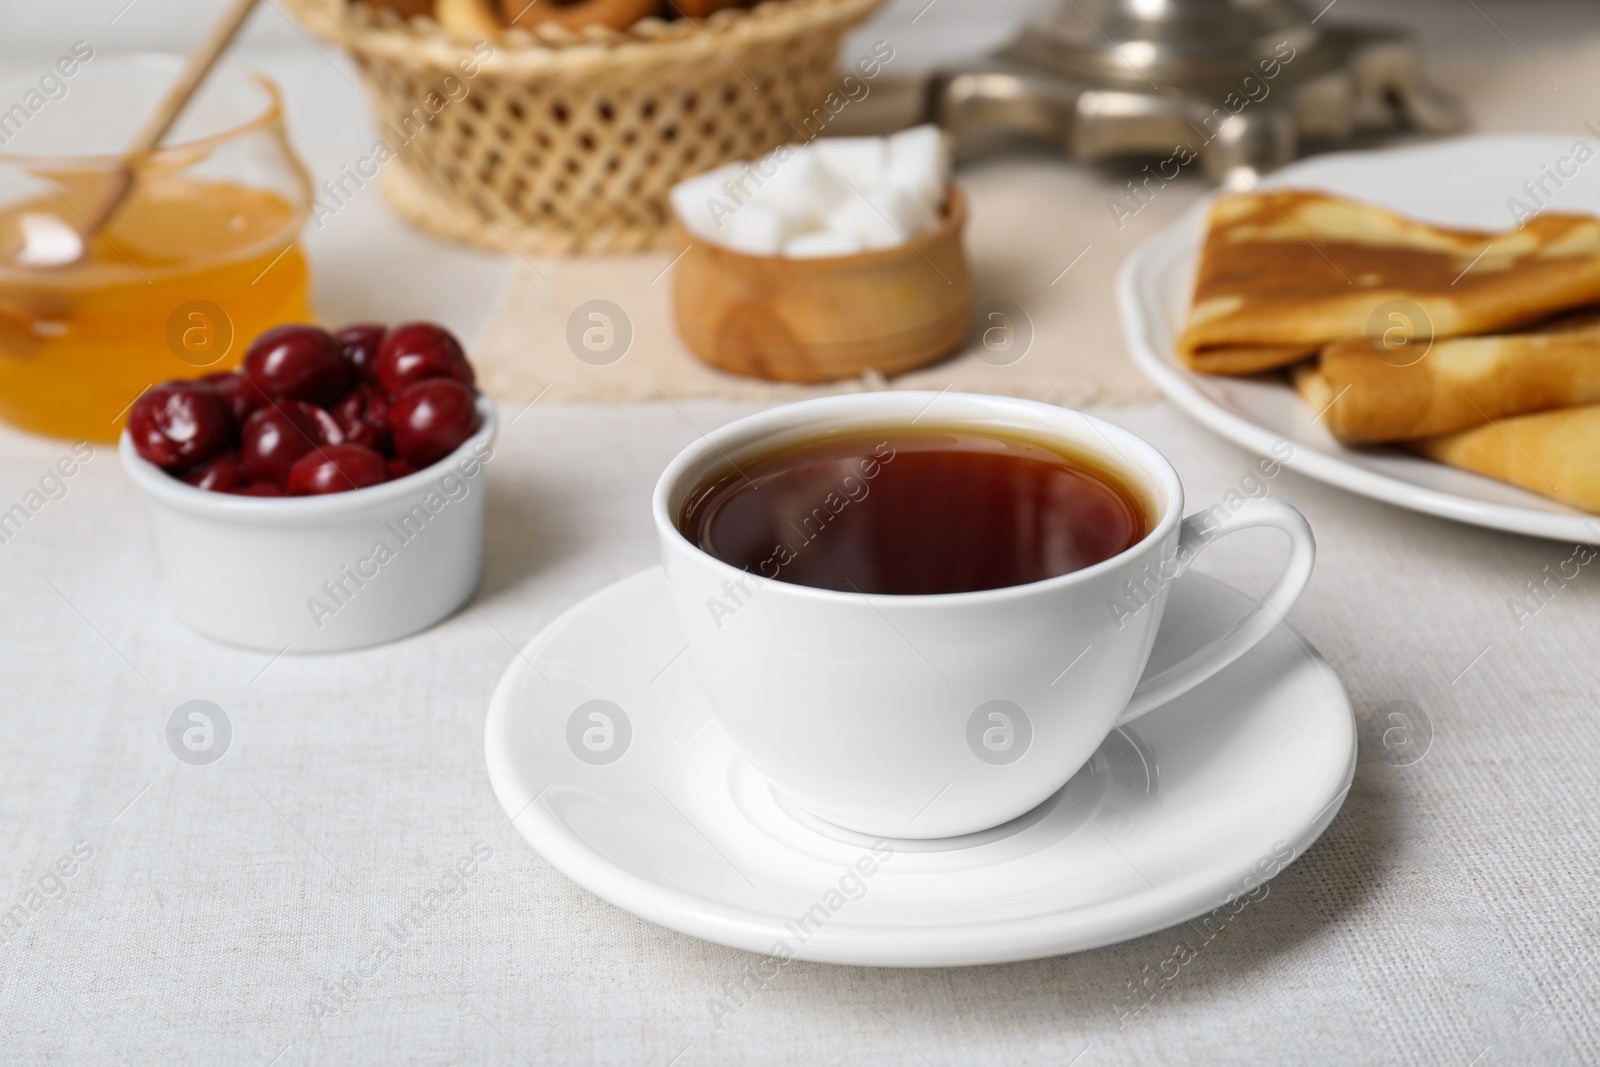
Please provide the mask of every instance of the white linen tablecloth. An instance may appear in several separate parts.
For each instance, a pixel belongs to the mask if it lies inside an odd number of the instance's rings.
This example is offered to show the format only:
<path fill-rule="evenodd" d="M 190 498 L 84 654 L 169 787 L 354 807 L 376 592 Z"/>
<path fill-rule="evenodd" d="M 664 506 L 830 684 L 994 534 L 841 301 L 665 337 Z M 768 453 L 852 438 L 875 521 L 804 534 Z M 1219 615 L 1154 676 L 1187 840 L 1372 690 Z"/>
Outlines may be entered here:
<path fill-rule="evenodd" d="M 554 871 L 514 833 L 485 780 L 481 730 L 491 689 L 518 647 L 572 602 L 654 561 L 647 492 L 676 449 L 745 409 L 699 402 L 681 407 L 533 407 L 504 430 L 490 477 L 488 572 L 474 604 L 424 636 L 342 656 L 279 657 L 225 648 L 186 631 L 164 603 L 140 498 L 104 447 L 0 551 L 0 768 L 0 908 L 23 904 L 25 921 L 0 929 L 0 1008 L 8 1062 L 333 1064 L 447 1063 L 770 1064 L 1143 1063 L 1583 1063 L 1599 1049 L 1595 649 L 1600 643 L 1600 573 L 1586 567 L 1532 617 L 1511 604 L 1574 552 L 1570 546 L 1491 533 L 1395 510 L 1281 472 L 1271 491 L 1302 506 L 1320 537 L 1318 572 L 1291 619 L 1343 674 L 1361 715 L 1395 699 L 1415 702 L 1432 726 L 1432 746 L 1418 763 L 1392 766 L 1369 722 L 1352 793 L 1327 834 L 1210 942 L 1148 1003 L 1132 996 L 1184 940 L 1194 949 L 1205 935 L 1191 925 L 1107 949 L 1021 965 L 911 972 L 794 964 L 719 1028 L 712 1001 L 757 958 L 661 929 L 601 902 Z M 1102 413 L 1156 443 L 1180 468 L 1193 509 L 1220 499 L 1256 462 L 1160 404 Z M 163 734 L 172 709 L 193 698 L 222 706 L 234 730 L 227 755 L 207 767 L 179 762 Z M 348 975 L 459 859 L 476 871 L 370 978 Z M 1283 550 L 1266 531 L 1221 540 L 1201 568 L 1237 584 L 1270 579 Z M 1 435 L 0 503 L 20 499 L 65 450 L 63 444 Z"/>

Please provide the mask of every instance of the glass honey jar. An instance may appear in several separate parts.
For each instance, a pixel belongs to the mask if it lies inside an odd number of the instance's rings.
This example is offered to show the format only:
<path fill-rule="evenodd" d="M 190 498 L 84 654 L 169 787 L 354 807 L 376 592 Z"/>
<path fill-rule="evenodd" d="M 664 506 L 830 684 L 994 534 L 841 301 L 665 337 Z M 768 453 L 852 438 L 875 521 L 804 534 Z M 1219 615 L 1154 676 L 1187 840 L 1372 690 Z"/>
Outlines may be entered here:
<path fill-rule="evenodd" d="M 133 400 L 154 383 L 231 369 L 241 361 L 249 340 L 277 323 L 310 320 L 308 268 L 297 237 L 309 213 L 310 180 L 286 139 L 280 91 L 269 79 L 226 64 L 213 72 L 158 150 L 132 158 L 120 152 L 175 78 L 182 58 L 157 54 L 99 55 L 82 42 L 52 64 L 0 71 L 0 418 L 26 431 L 79 440 L 115 440 Z M 113 212 L 104 214 L 116 183 L 131 183 Z"/>

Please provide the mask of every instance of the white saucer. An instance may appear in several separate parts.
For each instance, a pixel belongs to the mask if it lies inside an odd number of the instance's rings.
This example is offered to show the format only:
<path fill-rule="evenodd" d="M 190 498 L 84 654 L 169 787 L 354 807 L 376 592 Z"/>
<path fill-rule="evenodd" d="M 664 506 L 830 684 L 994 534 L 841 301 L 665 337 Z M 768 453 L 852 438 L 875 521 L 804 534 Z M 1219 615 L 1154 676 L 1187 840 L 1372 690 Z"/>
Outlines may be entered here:
<path fill-rule="evenodd" d="M 898 966 L 967 965 L 1046 957 L 1138 937 L 1202 914 L 1259 885 L 1312 843 L 1335 815 L 1353 776 L 1356 748 L 1352 709 L 1333 669 L 1291 629 L 1282 626 L 1246 656 L 1192 692 L 1113 734 L 1085 767 L 1045 805 L 1005 826 L 956 840 L 877 843 L 820 821 L 779 796 L 735 751 L 706 708 L 689 670 L 660 569 L 650 569 L 597 593 L 553 621 L 512 663 L 492 698 L 485 731 L 488 772 L 497 797 L 528 842 L 568 877 L 621 908 L 669 928 L 734 947 L 831 963 Z M 1192 574 L 1176 583 L 1150 668 L 1172 663 L 1244 614 L 1251 600 L 1210 578 Z"/>
<path fill-rule="evenodd" d="M 1140 246 L 1125 260 L 1119 280 L 1119 310 L 1135 362 L 1169 400 L 1219 435 L 1263 456 L 1279 452 L 1287 440 L 1294 450 L 1286 465 L 1308 476 L 1390 504 L 1475 525 L 1539 537 L 1586 543 L 1595 541 L 1594 516 L 1516 487 L 1392 448 L 1351 449 L 1338 443 L 1286 383 L 1272 376 L 1242 378 L 1197 374 L 1179 363 L 1174 342 L 1185 321 L 1212 194 Z M 1477 136 L 1384 150 L 1326 154 L 1285 166 L 1261 181 L 1262 187 L 1315 188 L 1379 205 L 1441 225 L 1506 230 L 1514 225 L 1506 202 L 1543 163 L 1569 154 L 1573 139 L 1563 136 Z M 1600 169 L 1582 171 L 1558 191 L 1551 210 L 1600 214 Z"/>

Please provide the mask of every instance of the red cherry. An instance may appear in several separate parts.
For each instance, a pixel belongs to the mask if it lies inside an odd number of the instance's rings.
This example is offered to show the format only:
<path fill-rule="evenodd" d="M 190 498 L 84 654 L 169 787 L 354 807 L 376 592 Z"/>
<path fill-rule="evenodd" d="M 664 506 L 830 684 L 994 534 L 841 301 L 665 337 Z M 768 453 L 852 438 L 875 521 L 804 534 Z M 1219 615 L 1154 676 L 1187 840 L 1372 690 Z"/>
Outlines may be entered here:
<path fill-rule="evenodd" d="M 181 474 L 181 480 L 199 489 L 216 492 L 231 492 L 243 485 L 245 480 L 241 471 L 239 452 L 230 450 L 219 454 L 199 465 Z"/>
<path fill-rule="evenodd" d="M 295 496 L 328 494 L 376 485 L 388 479 L 383 457 L 371 449 L 358 445 L 344 444 L 322 447 L 303 456 L 290 468 L 286 483 L 287 494 Z"/>
<path fill-rule="evenodd" d="M 375 370 L 377 381 L 391 397 L 397 396 L 409 386 L 419 381 L 438 378 L 454 380 L 470 386 L 475 382 L 475 376 L 458 341 L 447 331 L 434 323 L 407 323 L 391 330 L 384 339 L 377 356 Z"/>
<path fill-rule="evenodd" d="M 387 331 L 384 326 L 373 324 L 357 324 L 343 328 L 333 335 L 345 358 L 356 367 L 361 377 L 367 380 L 374 380 L 374 365 L 380 347 Z"/>
<path fill-rule="evenodd" d="M 395 458 L 386 459 L 386 465 L 390 480 L 398 479 L 416 473 L 418 468 L 403 460 Z"/>
<path fill-rule="evenodd" d="M 280 497 L 284 495 L 284 490 L 279 486 L 272 483 L 259 482 L 245 485 L 233 490 L 233 494 L 260 497 Z"/>
<path fill-rule="evenodd" d="M 325 405 L 337 400 L 354 384 L 357 374 L 353 365 L 343 356 L 340 347 L 326 331 L 306 325 L 286 325 L 267 330 L 249 346 L 244 363 L 246 377 L 270 400 L 302 400 Z"/>
<path fill-rule="evenodd" d="M 362 382 L 334 406 L 332 412 L 341 429 L 345 442 L 364 446 L 382 452 L 390 446 L 390 435 L 387 423 L 388 400 L 380 388 L 368 382 Z"/>
<path fill-rule="evenodd" d="M 241 471 L 249 481 L 283 485 L 291 465 L 314 448 L 328 444 L 319 416 L 328 414 L 303 401 L 284 401 L 257 410 L 247 420 L 241 434 Z"/>
<path fill-rule="evenodd" d="M 242 374 L 234 372 L 222 372 L 204 376 L 198 380 L 211 387 L 225 401 L 236 423 L 242 425 L 248 415 L 261 405 L 263 398 Z"/>
<path fill-rule="evenodd" d="M 199 382 L 181 380 L 164 383 L 144 394 L 130 408 L 127 428 L 139 456 L 158 466 L 169 469 L 196 465 L 224 450 L 233 442 L 236 427 L 225 401 L 210 387 Z"/>
<path fill-rule="evenodd" d="M 459 382 L 447 379 L 428 379 L 409 386 L 391 405 L 388 417 L 395 449 L 399 458 L 419 468 L 426 467 L 448 455 L 469 438 L 478 425 L 473 392 Z"/>

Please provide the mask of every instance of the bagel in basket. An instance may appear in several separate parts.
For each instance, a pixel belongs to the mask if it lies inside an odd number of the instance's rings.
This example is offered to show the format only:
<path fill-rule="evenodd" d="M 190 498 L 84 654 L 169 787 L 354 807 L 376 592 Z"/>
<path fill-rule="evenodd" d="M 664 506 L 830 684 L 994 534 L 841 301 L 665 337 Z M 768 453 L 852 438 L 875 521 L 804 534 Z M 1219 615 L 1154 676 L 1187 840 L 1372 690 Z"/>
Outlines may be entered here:
<path fill-rule="evenodd" d="M 554 24 L 569 30 L 580 30 L 589 26 L 602 25 L 618 30 L 626 29 L 641 19 L 657 13 L 661 6 L 657 0 L 565 0 L 498 0 L 500 15 L 505 25 L 515 25 L 531 30 L 543 24 Z"/>

